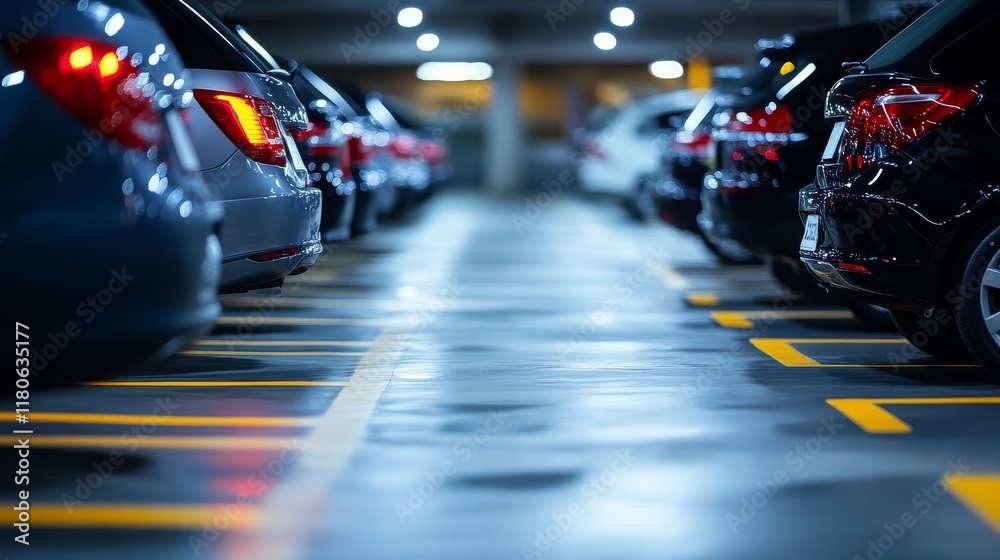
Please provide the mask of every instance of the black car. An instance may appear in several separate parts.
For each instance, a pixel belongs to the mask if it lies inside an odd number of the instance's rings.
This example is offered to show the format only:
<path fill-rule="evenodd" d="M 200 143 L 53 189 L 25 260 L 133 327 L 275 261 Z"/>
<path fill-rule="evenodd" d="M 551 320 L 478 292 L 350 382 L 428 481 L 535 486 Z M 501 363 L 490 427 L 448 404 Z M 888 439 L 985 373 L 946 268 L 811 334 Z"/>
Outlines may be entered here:
<path fill-rule="evenodd" d="M 713 132 L 719 169 L 705 176 L 701 199 L 703 209 L 698 221 L 705 236 L 718 245 L 733 240 L 767 261 L 774 277 L 779 283 L 795 292 L 822 295 L 815 282 L 798 259 L 798 241 L 802 232 L 802 224 L 797 215 L 798 191 L 811 182 L 832 125 L 825 120 L 823 109 L 828 89 L 845 74 L 842 64 L 844 60 L 862 60 L 885 43 L 884 27 L 877 22 L 798 34 L 773 41 L 762 41 L 758 48 L 765 53 L 761 62 L 766 68 L 766 82 L 747 94 L 733 97 L 728 108 L 716 118 Z"/>
<path fill-rule="evenodd" d="M 976 0 L 945 0 L 864 62 L 853 65 L 850 75 L 833 86 L 826 105 L 826 116 L 837 123 L 816 173 L 816 182 L 800 194 L 799 208 L 807 229 L 800 246 L 801 259 L 821 281 L 852 298 L 887 307 L 901 332 L 918 347 L 939 358 L 971 355 L 994 371 L 1000 371 L 1000 186 L 1000 170 L 993 159 L 1000 151 L 999 69 L 983 55 L 994 51 L 1000 27 L 1000 4 Z"/>
<path fill-rule="evenodd" d="M 357 195 L 357 187 L 351 168 L 348 147 L 348 136 L 344 131 L 348 120 L 339 107 L 345 104 L 341 96 L 327 83 L 309 69 L 291 60 L 281 60 L 282 65 L 290 71 L 296 94 L 306 107 L 309 118 L 309 127 L 296 133 L 295 137 L 308 169 L 313 186 L 323 191 L 322 221 L 320 227 L 324 243 L 344 242 L 350 238 Z"/>

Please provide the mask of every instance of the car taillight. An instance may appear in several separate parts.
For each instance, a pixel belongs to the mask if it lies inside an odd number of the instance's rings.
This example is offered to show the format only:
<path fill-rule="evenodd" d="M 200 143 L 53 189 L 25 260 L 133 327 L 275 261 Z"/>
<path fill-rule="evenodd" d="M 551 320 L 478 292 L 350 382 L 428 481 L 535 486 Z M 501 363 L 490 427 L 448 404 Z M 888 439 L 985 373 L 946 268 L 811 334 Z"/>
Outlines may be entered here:
<path fill-rule="evenodd" d="M 370 162 L 373 149 L 371 145 L 363 141 L 362 137 L 357 135 L 351 135 L 348 139 L 349 156 L 352 162 L 359 165 L 366 164 Z"/>
<path fill-rule="evenodd" d="M 710 133 L 706 131 L 699 131 L 694 133 L 686 132 L 680 132 L 675 135 L 672 148 L 679 155 L 685 155 L 698 158 L 707 157 L 710 153 L 712 145 L 712 138 Z"/>
<path fill-rule="evenodd" d="M 408 134 L 401 134 L 395 136 L 389 143 L 390 150 L 395 156 L 406 159 L 414 157 L 418 155 L 418 142 L 414 137 Z"/>
<path fill-rule="evenodd" d="M 126 57 L 126 51 L 112 45 L 87 39 L 35 37 L 15 49 L 10 42 L 4 40 L 3 45 L 7 57 L 29 77 L 64 110 L 85 126 L 100 131 L 103 135 L 128 147 L 146 149 L 157 145 L 163 134 L 162 122 L 150 99 L 151 93 L 145 90 L 152 85 L 140 79 L 141 74 Z"/>
<path fill-rule="evenodd" d="M 442 143 L 432 140 L 423 140 L 420 144 L 420 153 L 425 159 L 432 163 L 436 163 L 444 160 L 446 156 L 446 149 Z"/>
<path fill-rule="evenodd" d="M 963 112 L 981 97 L 978 85 L 952 85 L 934 84 L 927 85 L 898 86 L 879 89 L 865 94 L 857 99 L 850 112 L 845 130 L 843 145 L 845 171 L 850 175 L 859 173 L 892 152 L 901 150 L 921 136 L 939 127 L 947 119 Z"/>
<path fill-rule="evenodd" d="M 594 159 L 605 160 L 605 154 L 602 146 L 597 141 L 590 141 L 583 144 L 582 149 L 583 154 L 587 157 Z"/>
<path fill-rule="evenodd" d="M 746 111 L 736 112 L 726 126 L 726 131 L 738 133 L 786 134 L 792 132 L 792 115 L 788 106 L 772 104 L 766 108 Z"/>
<path fill-rule="evenodd" d="M 305 146 L 306 153 L 311 156 L 318 157 L 323 157 L 336 156 L 340 154 L 344 144 L 335 140 L 331 135 L 331 127 L 329 123 L 325 122 L 310 122 L 306 129 L 295 132 L 295 138 Z"/>
<path fill-rule="evenodd" d="M 251 159 L 261 163 L 283 166 L 287 163 L 285 147 L 274 110 L 264 99 L 248 95 L 196 89 L 194 93 L 195 98 L 227 137 L 234 144 Z"/>

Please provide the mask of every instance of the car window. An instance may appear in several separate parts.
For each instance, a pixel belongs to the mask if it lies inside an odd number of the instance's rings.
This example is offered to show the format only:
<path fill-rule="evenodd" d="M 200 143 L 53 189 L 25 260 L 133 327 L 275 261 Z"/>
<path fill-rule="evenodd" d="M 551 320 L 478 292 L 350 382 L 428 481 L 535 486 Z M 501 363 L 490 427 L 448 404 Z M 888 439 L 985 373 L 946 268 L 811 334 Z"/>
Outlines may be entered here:
<path fill-rule="evenodd" d="M 985 79 L 992 82 L 1000 78 L 1000 70 L 996 64 L 990 63 L 984 63 L 979 54 L 995 51 L 997 44 L 997 36 L 1000 31 L 1000 16 L 994 16 L 959 38 L 946 47 L 931 60 L 931 66 L 934 71 L 947 78 L 959 80 L 963 79 L 976 80 Z"/>
<path fill-rule="evenodd" d="M 148 6 L 166 32 L 186 65 L 191 68 L 259 73 L 266 72 L 268 65 L 243 44 L 241 40 L 199 4 L 182 0 L 145 0 Z"/>
<path fill-rule="evenodd" d="M 983 0 L 952 0 L 947 2 L 943 2 L 934 7 L 872 55 L 866 62 L 870 69 L 889 69 L 895 67 L 905 58 L 919 49 L 931 38 L 946 28 L 957 23 L 975 8 L 982 4 Z"/>

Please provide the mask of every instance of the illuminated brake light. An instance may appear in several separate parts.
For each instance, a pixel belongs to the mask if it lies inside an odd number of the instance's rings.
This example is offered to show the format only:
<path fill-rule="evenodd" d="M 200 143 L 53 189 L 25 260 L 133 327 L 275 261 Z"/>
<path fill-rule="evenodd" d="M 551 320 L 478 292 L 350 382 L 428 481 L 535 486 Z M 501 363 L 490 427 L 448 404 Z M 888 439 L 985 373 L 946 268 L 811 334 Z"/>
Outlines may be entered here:
<path fill-rule="evenodd" d="M 861 265 L 846 263 L 838 263 L 836 265 L 838 269 L 850 272 L 866 273 L 870 273 L 868 269 Z"/>
<path fill-rule="evenodd" d="M 284 143 L 273 108 L 263 99 L 248 95 L 239 95 L 214 91 L 196 89 L 193 94 L 199 103 L 227 137 L 234 144 L 251 159 L 261 163 L 284 166 L 287 161 Z"/>
<path fill-rule="evenodd" d="M 260 254 L 249 257 L 250 260 L 256 262 L 267 262 L 298 255 L 302 249 L 298 247 L 291 248 Z"/>
<path fill-rule="evenodd" d="M 15 50 L 10 42 L 3 42 L 3 49 L 7 57 L 17 67 L 63 110 L 88 129 L 100 131 L 104 136 L 129 148 L 146 149 L 158 145 L 163 136 L 163 124 L 158 111 L 137 79 L 140 71 L 128 61 L 120 61 L 117 54 L 118 46 L 84 38 L 68 37 L 35 37 Z"/>
<path fill-rule="evenodd" d="M 93 51 L 91 47 L 87 45 L 75 49 L 68 54 L 67 59 L 69 66 L 72 70 L 79 70 L 91 65 L 93 61 Z"/>
<path fill-rule="evenodd" d="M 848 117 L 844 138 L 844 165 L 848 175 L 859 173 L 894 152 L 901 150 L 918 138 L 940 127 L 944 121 L 962 113 L 982 97 L 978 85 L 954 85 L 932 84 L 925 85 L 897 86 L 875 90 L 859 97 L 854 104 Z"/>

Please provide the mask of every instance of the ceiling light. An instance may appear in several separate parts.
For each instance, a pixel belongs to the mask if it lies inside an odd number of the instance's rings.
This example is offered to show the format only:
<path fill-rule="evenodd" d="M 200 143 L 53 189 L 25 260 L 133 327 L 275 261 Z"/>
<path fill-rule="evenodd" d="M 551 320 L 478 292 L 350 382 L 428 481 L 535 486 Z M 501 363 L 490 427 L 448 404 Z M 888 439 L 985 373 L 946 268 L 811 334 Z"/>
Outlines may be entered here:
<path fill-rule="evenodd" d="M 600 50 L 611 50 L 615 48 L 617 44 L 617 40 L 613 34 L 606 32 L 599 32 L 594 37 L 594 43 Z"/>
<path fill-rule="evenodd" d="M 418 79 L 425 81 L 442 81 L 453 82 L 486 80 L 492 77 L 493 69 L 491 65 L 483 62 L 429 62 L 418 66 L 417 73 Z"/>
<path fill-rule="evenodd" d="M 678 61 L 670 60 L 662 60 L 654 62 L 649 65 L 649 70 L 652 75 L 661 79 L 676 79 L 682 77 L 684 74 L 684 68 Z"/>
<path fill-rule="evenodd" d="M 422 22 L 423 14 L 419 8 L 413 7 L 407 7 L 400 11 L 397 16 L 397 20 L 400 26 L 408 28 L 416 27 Z"/>
<path fill-rule="evenodd" d="M 429 32 L 418 37 L 416 44 L 420 50 L 427 52 L 435 50 L 440 45 L 440 38 L 435 34 Z"/>
<path fill-rule="evenodd" d="M 615 7 L 610 14 L 610 19 L 613 24 L 620 27 L 629 27 L 635 22 L 635 15 L 633 11 L 626 7 Z"/>

